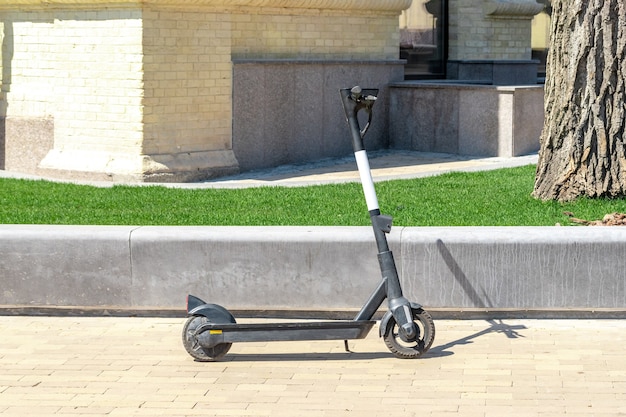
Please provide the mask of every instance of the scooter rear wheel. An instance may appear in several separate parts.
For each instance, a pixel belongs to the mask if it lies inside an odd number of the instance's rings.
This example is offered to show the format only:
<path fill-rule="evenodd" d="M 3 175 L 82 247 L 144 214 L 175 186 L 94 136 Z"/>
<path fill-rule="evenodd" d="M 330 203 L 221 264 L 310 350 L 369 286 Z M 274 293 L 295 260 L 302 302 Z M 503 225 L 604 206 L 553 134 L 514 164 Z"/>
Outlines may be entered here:
<path fill-rule="evenodd" d="M 227 354 L 233 343 L 223 343 L 211 348 L 203 348 L 198 342 L 195 333 L 198 327 L 210 321 L 206 316 L 192 316 L 187 319 L 183 328 L 182 337 L 183 344 L 187 352 L 195 359 L 203 362 L 214 361 L 219 359 Z"/>
<path fill-rule="evenodd" d="M 430 314 L 426 311 L 422 309 L 414 309 L 412 312 L 413 319 L 418 329 L 418 334 L 416 340 L 409 342 L 403 341 L 399 333 L 399 329 L 395 319 L 391 317 L 387 324 L 383 338 L 387 347 L 396 357 L 404 359 L 412 359 L 417 358 L 429 350 L 434 340 L 435 332 L 435 328 L 433 320 Z"/>

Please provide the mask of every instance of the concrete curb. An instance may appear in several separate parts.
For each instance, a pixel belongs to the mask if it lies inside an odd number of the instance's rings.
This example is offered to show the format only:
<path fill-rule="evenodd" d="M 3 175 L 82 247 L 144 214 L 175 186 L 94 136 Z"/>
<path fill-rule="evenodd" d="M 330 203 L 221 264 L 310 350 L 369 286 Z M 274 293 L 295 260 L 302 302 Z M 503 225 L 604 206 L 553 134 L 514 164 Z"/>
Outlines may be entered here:
<path fill-rule="evenodd" d="M 112 314 L 182 314 L 187 292 L 234 310 L 272 314 L 283 312 L 321 312 L 325 315 L 349 315 L 364 302 L 379 280 L 375 243 L 370 227 L 161 227 L 1 225 L 0 230 L 0 275 L 4 284 L 0 296 L 0 312 L 49 314 L 55 311 Z M 612 227 L 396 227 L 389 236 L 407 297 L 442 315 L 528 317 L 622 317 L 626 311 L 626 228 Z"/>

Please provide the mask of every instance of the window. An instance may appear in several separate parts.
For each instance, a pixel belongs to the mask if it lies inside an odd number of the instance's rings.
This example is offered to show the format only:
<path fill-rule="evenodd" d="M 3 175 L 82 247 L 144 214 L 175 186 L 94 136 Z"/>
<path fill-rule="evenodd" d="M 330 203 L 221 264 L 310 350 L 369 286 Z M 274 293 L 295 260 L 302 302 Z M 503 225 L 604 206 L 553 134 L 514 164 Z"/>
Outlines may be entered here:
<path fill-rule="evenodd" d="M 400 19 L 400 58 L 407 61 L 405 68 L 405 79 L 445 78 L 447 26 L 447 0 L 414 0 L 410 8 L 402 12 Z"/>

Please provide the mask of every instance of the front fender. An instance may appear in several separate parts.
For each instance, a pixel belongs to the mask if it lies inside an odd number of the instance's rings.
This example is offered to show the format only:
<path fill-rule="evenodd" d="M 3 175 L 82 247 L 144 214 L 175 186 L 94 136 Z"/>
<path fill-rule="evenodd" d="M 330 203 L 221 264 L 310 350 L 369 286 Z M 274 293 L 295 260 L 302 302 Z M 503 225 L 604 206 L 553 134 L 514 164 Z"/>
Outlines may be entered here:
<path fill-rule="evenodd" d="M 383 337 L 387 335 L 387 330 L 389 322 L 393 317 L 392 313 L 389 309 L 384 315 L 381 320 L 379 327 L 379 337 Z M 422 305 L 418 304 L 419 303 L 410 302 L 410 306 L 413 316 L 415 311 L 422 309 Z"/>

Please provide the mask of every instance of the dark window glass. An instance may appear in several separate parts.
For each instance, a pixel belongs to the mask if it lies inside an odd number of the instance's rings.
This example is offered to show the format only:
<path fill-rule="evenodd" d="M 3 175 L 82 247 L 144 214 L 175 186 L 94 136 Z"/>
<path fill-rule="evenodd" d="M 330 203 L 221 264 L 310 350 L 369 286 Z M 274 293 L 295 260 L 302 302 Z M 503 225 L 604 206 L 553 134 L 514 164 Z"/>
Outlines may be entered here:
<path fill-rule="evenodd" d="M 400 17 L 400 58 L 407 61 L 405 68 L 405 79 L 445 78 L 447 25 L 447 0 L 413 0 L 411 7 L 403 12 Z"/>

